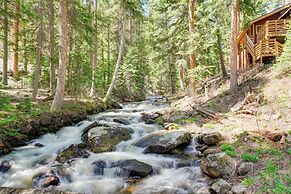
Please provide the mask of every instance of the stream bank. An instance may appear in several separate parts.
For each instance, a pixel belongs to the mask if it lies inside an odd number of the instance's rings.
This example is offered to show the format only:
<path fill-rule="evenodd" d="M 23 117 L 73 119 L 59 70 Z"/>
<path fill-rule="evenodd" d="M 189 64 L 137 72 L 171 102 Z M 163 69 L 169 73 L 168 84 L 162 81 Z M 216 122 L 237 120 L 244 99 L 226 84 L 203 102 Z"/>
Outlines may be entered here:
<path fill-rule="evenodd" d="M 50 112 L 49 109 L 43 108 L 39 108 L 41 110 L 34 115 L 34 110 L 29 108 L 28 112 L 23 112 L 17 109 L 22 102 L 9 102 L 17 107 L 15 111 L 19 111 L 18 114 L 22 114 L 24 118 L 18 120 L 12 121 L 7 124 L 0 125 L 0 156 L 6 154 L 10 153 L 13 149 L 17 147 L 26 145 L 30 141 L 42 135 L 49 133 L 55 133 L 61 129 L 62 127 L 74 125 L 87 118 L 87 115 L 94 114 L 104 111 L 108 109 L 116 108 L 120 108 L 119 102 L 115 101 L 109 101 L 106 106 L 101 100 L 96 101 L 89 101 L 83 102 L 79 101 L 75 102 L 66 102 L 65 109 L 63 112 L 58 113 Z M 44 104 L 38 103 L 37 106 L 46 107 L 48 103 Z M 25 106 L 31 105 L 35 106 L 37 105 L 30 104 L 30 102 L 26 102 Z"/>

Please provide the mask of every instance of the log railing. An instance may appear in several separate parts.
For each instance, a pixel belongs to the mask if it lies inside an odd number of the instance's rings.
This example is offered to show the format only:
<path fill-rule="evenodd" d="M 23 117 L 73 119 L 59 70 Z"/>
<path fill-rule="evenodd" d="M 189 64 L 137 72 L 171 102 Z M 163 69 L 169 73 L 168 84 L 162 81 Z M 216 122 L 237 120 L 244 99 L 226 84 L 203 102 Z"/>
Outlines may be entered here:
<path fill-rule="evenodd" d="M 287 33 L 288 25 L 288 21 L 285 19 L 281 20 L 270 20 L 265 23 L 260 30 L 257 35 L 257 42 L 261 40 L 266 39 L 272 37 L 281 36 L 285 36 Z"/>
<path fill-rule="evenodd" d="M 247 34 L 246 37 L 246 44 L 251 55 L 254 57 L 254 43 L 253 42 Z"/>
<path fill-rule="evenodd" d="M 271 39 L 267 40 L 260 40 L 254 47 L 254 57 L 255 61 L 259 60 L 260 59 L 262 60 L 263 57 L 276 57 L 280 55 L 283 51 L 283 45 L 275 39 Z"/>

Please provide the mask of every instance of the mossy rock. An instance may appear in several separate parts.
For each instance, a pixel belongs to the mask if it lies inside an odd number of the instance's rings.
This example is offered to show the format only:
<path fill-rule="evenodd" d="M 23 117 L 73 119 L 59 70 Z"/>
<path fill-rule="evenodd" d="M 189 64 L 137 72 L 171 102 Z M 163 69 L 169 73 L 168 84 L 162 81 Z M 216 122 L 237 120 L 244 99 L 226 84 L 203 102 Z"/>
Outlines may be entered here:
<path fill-rule="evenodd" d="M 91 129 L 87 132 L 88 133 L 83 135 L 86 136 L 82 138 L 85 142 L 89 150 L 95 153 L 108 152 L 113 151 L 114 147 L 119 143 L 123 141 L 129 140 L 131 137 L 132 130 L 124 128 L 116 127 L 99 126 Z"/>
<path fill-rule="evenodd" d="M 78 158 L 88 158 L 90 154 L 85 150 L 86 145 L 82 143 L 80 144 L 72 144 L 71 146 L 64 150 L 59 153 L 58 154 L 56 160 L 61 163 L 63 163 L 71 159 Z"/>

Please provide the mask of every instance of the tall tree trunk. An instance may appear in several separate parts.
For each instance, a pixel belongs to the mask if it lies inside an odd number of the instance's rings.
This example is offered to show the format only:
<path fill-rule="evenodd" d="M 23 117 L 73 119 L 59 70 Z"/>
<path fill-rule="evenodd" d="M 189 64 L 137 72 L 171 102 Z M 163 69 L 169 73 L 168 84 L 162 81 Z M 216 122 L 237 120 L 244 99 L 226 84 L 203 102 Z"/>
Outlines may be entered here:
<path fill-rule="evenodd" d="M 116 82 L 119 70 L 120 67 L 122 62 L 124 53 L 125 45 L 125 13 L 124 0 L 122 0 L 121 3 L 121 9 L 120 13 L 121 21 L 120 41 L 119 48 L 118 58 L 116 64 L 115 69 L 111 83 L 108 89 L 105 97 L 103 100 L 104 102 L 108 101 L 109 98 L 112 92 Z"/>
<path fill-rule="evenodd" d="M 28 73 L 28 60 L 27 56 L 28 58 L 27 53 L 27 35 L 25 35 L 24 40 L 24 44 L 23 42 L 24 46 L 23 44 L 24 50 L 23 56 L 24 60 L 24 68 L 23 71 L 24 69 L 24 74 L 27 75 Z"/>
<path fill-rule="evenodd" d="M 50 91 L 53 95 L 54 94 L 56 89 L 56 85 L 55 62 L 54 50 L 55 48 L 55 41 L 54 24 L 54 0 L 49 0 L 49 8 L 50 12 L 49 17 L 49 38 L 50 44 L 49 42 L 50 48 Z"/>
<path fill-rule="evenodd" d="M 220 30 L 218 30 L 217 33 L 217 42 L 219 51 L 220 63 L 220 69 L 222 76 L 223 77 L 227 77 L 227 73 L 226 71 L 224 59 L 224 54 L 222 46 L 221 37 Z"/>
<path fill-rule="evenodd" d="M 231 49 L 230 68 L 230 90 L 233 94 L 237 89 L 237 63 L 238 47 L 237 43 L 238 25 L 238 0 L 233 0 L 232 5 L 231 24 Z"/>
<path fill-rule="evenodd" d="M 62 109 L 65 89 L 66 72 L 67 60 L 67 0 L 60 0 L 59 3 L 59 21 L 60 41 L 59 64 L 58 80 L 57 81 L 56 93 L 52 105 L 51 110 L 54 111 L 59 111 Z"/>
<path fill-rule="evenodd" d="M 40 75 L 41 67 L 41 61 L 42 51 L 43 37 L 42 39 L 43 31 L 43 25 L 41 21 L 37 34 L 37 49 L 36 64 L 34 74 L 33 83 L 33 87 L 32 100 L 35 101 L 37 96 L 37 91 L 38 91 Z"/>
<path fill-rule="evenodd" d="M 92 79 L 91 83 L 90 96 L 92 96 L 96 95 L 96 89 L 95 85 L 96 73 L 97 64 L 97 60 L 98 44 L 97 46 L 98 38 L 98 31 L 97 33 L 98 25 L 98 19 L 97 15 L 98 7 L 97 0 L 95 0 L 95 4 L 94 15 L 95 15 L 94 22 L 96 33 L 95 31 L 94 38 L 94 49 L 93 53 L 92 70 Z"/>
<path fill-rule="evenodd" d="M 110 62 L 111 64 L 110 59 L 110 48 L 111 50 L 110 43 L 110 24 L 108 24 L 108 30 L 107 37 L 108 35 L 107 40 L 108 38 L 107 46 L 107 69 L 106 73 L 107 71 L 106 82 L 106 87 L 109 83 L 110 71 Z"/>
<path fill-rule="evenodd" d="M 7 85 L 8 84 L 7 75 L 8 58 L 8 18 L 6 14 L 4 14 L 3 25 L 4 34 L 3 35 L 3 72 L 2 83 L 3 85 Z M 3 5 L 4 6 L 4 10 L 7 11 L 7 2 L 8 1 L 4 0 Z"/>
<path fill-rule="evenodd" d="M 12 75 L 16 80 L 18 77 L 18 50 L 19 44 L 18 46 L 19 40 L 19 0 L 17 0 L 14 5 L 14 17 L 12 27 L 12 43 L 13 47 L 12 58 Z"/>
<path fill-rule="evenodd" d="M 185 69 L 182 63 L 181 65 L 180 63 L 179 68 L 179 77 L 180 87 L 182 91 L 185 89 L 184 80 L 185 82 L 185 75 L 184 77 L 185 73 Z"/>
<path fill-rule="evenodd" d="M 189 0 L 188 5 L 188 20 L 189 30 L 190 36 L 194 31 L 194 12 L 196 1 L 197 0 Z M 194 78 L 190 73 L 189 80 L 189 92 L 191 96 L 194 96 L 195 94 L 195 82 Z M 194 53 L 193 53 L 189 55 L 189 69 L 190 71 L 194 69 L 196 66 L 196 57 Z"/>

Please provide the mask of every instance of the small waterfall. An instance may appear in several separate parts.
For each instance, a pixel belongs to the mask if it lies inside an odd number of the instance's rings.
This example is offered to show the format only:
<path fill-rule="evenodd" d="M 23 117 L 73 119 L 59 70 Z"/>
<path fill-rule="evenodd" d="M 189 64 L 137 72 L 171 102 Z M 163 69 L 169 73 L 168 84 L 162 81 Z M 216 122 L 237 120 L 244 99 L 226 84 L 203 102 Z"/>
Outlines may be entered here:
<path fill-rule="evenodd" d="M 48 171 L 53 169 L 60 178 L 60 183 L 52 189 L 63 191 L 71 191 L 89 194 L 105 194 L 116 193 L 126 188 L 128 184 L 126 178 L 128 172 L 122 170 L 118 167 L 109 167 L 113 164 L 122 160 L 135 160 L 152 166 L 153 170 L 152 176 L 145 179 L 137 185 L 135 193 L 153 193 L 157 189 L 170 189 L 177 190 L 177 193 L 185 193 L 190 192 L 203 183 L 198 181 L 201 179 L 200 170 L 194 165 L 181 165 L 180 159 L 170 155 L 148 154 L 143 154 L 143 148 L 139 148 L 131 145 L 143 136 L 162 129 L 161 126 L 153 124 L 145 124 L 142 120 L 141 112 L 154 112 L 159 111 L 168 107 L 168 105 L 155 102 L 149 102 L 145 102 L 122 104 L 123 109 L 117 110 L 111 110 L 95 115 L 91 115 L 88 120 L 81 122 L 75 126 L 65 127 L 55 134 L 46 134 L 24 146 L 16 149 L 11 153 L 0 158 L 0 161 L 11 161 L 12 168 L 5 174 L 0 174 L 0 185 L 4 187 L 20 187 L 27 188 L 32 187 L 32 181 L 34 176 Z M 109 126 L 113 126 L 131 129 L 133 132 L 130 139 L 119 143 L 113 152 L 96 153 L 90 153 L 89 158 L 79 158 L 72 161 L 72 163 L 60 166 L 56 161 L 57 153 L 67 148 L 73 144 L 77 144 L 82 142 L 81 137 L 84 129 L 96 120 L 100 123 Z M 194 140 L 185 150 L 187 152 L 195 152 Z M 193 182 L 197 182 L 197 186 L 193 186 Z"/>

